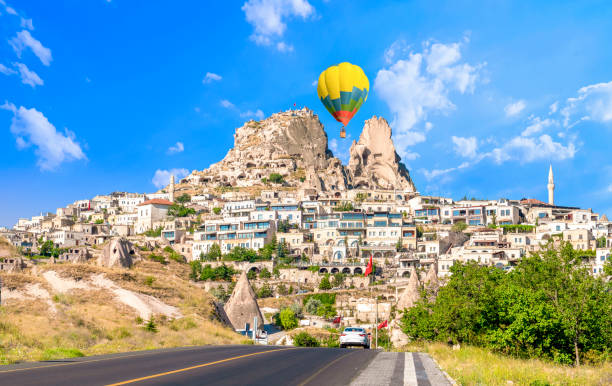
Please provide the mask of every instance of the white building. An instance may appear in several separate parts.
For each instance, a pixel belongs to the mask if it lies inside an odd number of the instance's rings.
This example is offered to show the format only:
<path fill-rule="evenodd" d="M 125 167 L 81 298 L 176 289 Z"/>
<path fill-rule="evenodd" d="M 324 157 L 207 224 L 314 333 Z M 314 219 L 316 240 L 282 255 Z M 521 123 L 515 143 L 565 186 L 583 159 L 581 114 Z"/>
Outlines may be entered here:
<path fill-rule="evenodd" d="M 173 203 L 167 200 L 161 199 L 153 199 L 142 202 L 138 206 L 138 217 L 135 228 L 136 233 L 142 233 L 152 229 L 155 222 L 163 220 L 167 215 L 168 209 Z"/>

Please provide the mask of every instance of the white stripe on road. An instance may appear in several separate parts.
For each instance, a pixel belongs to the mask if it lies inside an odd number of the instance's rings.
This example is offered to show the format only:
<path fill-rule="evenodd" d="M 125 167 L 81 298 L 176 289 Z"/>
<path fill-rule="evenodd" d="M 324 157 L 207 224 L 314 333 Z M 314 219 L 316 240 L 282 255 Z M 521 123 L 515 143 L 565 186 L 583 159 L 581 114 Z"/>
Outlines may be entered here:
<path fill-rule="evenodd" d="M 415 367 L 414 362 L 413 353 L 409 352 L 404 353 L 405 357 L 404 372 L 404 385 L 414 386 L 418 386 Z"/>
<path fill-rule="evenodd" d="M 380 352 L 351 384 L 353 386 L 371 386 L 390 385 L 398 353 L 388 352 Z"/>

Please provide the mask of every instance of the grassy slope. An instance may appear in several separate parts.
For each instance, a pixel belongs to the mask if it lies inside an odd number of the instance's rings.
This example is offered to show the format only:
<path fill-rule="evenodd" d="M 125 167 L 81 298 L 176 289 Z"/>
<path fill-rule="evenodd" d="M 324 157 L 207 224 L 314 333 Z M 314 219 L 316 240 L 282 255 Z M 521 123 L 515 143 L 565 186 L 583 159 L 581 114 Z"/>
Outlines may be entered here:
<path fill-rule="evenodd" d="M 143 261 L 130 270 L 122 269 L 110 269 L 84 264 L 64 264 L 39 266 L 36 274 L 30 272 L 2 275 L 6 287 L 23 291 L 28 284 L 37 283 L 49 291 L 57 310 L 56 314 L 50 313 L 48 304 L 43 300 L 9 300 L 6 306 L 0 307 L 0 365 L 26 360 L 42 360 L 155 348 L 211 344 L 231 344 L 243 342 L 244 338 L 223 325 L 216 320 L 211 296 L 187 280 L 188 266 L 172 262 L 165 266 L 155 262 Z M 176 320 L 156 319 L 158 333 L 145 331 L 143 324 L 139 324 L 134 310 L 116 301 L 110 292 L 99 289 L 92 290 L 76 289 L 64 294 L 55 293 L 41 275 L 46 270 L 56 271 L 60 276 L 86 280 L 90 276 L 102 273 L 122 288 L 153 296 L 165 303 L 179 308 L 184 317 Z M 154 277 L 153 283 L 148 285 L 147 277 Z"/>
<path fill-rule="evenodd" d="M 417 351 L 429 353 L 438 363 L 459 385 L 506 385 L 510 384 L 527 385 L 608 385 L 612 384 L 612 367 L 609 363 L 598 367 L 588 366 L 581 366 L 577 368 L 559 365 L 535 359 L 525 360 L 499 355 L 478 347 L 463 347 L 459 350 L 454 351 L 451 347 L 440 343 L 429 343 L 404 347 L 403 351 Z"/>

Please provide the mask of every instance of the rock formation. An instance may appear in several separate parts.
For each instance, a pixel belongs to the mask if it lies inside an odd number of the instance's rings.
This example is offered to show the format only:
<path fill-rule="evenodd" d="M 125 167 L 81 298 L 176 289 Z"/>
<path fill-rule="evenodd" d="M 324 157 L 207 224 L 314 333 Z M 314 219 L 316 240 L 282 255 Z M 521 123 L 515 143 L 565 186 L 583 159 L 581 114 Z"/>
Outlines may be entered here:
<path fill-rule="evenodd" d="M 129 268 L 133 265 L 133 261 L 136 256 L 136 250 L 132 243 L 123 238 L 115 238 L 106 244 L 99 259 L 99 264 L 106 267 L 112 267 L 116 266 L 120 267 Z"/>
<path fill-rule="evenodd" d="M 258 305 L 257 303 L 255 294 L 250 284 L 245 271 L 243 271 L 228 301 L 224 307 L 225 312 L 235 330 L 243 330 L 247 322 L 252 330 L 253 327 L 254 317 L 258 317 L 258 329 L 262 329 L 264 321 Z"/>
<path fill-rule="evenodd" d="M 391 135 L 391 128 L 385 119 L 374 117 L 366 121 L 358 142 L 353 141 L 350 151 L 350 157 L 348 168 L 352 177 L 352 183 L 353 187 L 392 189 L 415 191 L 415 187 L 405 166 L 396 152 Z"/>
<path fill-rule="evenodd" d="M 426 289 L 434 296 L 436 295 L 439 288 L 439 284 L 436 267 L 437 263 L 435 263 L 431 265 L 429 270 L 424 280 L 424 284 Z"/>
<path fill-rule="evenodd" d="M 328 140 L 327 135 L 317 115 L 307 108 L 277 113 L 261 121 L 250 121 L 236 129 L 234 136 L 234 146 L 221 161 L 202 171 L 194 171 L 177 185 L 177 194 L 182 191 L 207 191 L 219 187 L 275 189 L 279 187 L 313 189 L 320 191 L 330 191 L 343 190 L 360 187 L 416 191 L 408 173 L 396 152 L 391 137 L 391 129 L 385 119 L 374 117 L 366 121 L 363 131 L 358 142 L 354 142 L 351 148 L 349 165 L 345 166 L 328 148 Z M 284 177 L 281 183 L 265 183 L 272 173 L 278 173 Z"/>
<path fill-rule="evenodd" d="M 405 345 L 410 341 L 401 329 L 400 321 L 405 310 L 415 305 L 420 299 L 420 284 L 417 273 L 413 265 L 410 271 L 410 276 L 408 286 L 401 295 L 397 303 L 395 319 L 391 322 L 391 341 L 394 347 L 400 347 Z"/>
<path fill-rule="evenodd" d="M 193 182 L 206 186 L 225 186 L 244 187 L 256 185 L 265 186 L 261 179 L 269 178 L 271 173 L 282 174 L 286 186 L 301 186 L 307 175 L 311 177 L 312 185 L 324 189 L 346 189 L 347 179 L 342 162 L 335 158 L 327 146 L 327 136 L 318 118 L 311 110 L 305 108 L 274 114 L 263 121 L 250 121 L 237 129 L 234 136 L 234 146 L 221 161 L 200 172 L 195 171 L 184 180 L 188 182 Z M 320 176 L 320 180 L 312 176 Z"/>
<path fill-rule="evenodd" d="M 417 273 L 414 267 L 415 266 L 411 266 L 409 282 L 407 287 L 401 295 L 398 301 L 397 306 L 397 310 L 400 312 L 415 305 L 420 299 L 420 284 Z"/>

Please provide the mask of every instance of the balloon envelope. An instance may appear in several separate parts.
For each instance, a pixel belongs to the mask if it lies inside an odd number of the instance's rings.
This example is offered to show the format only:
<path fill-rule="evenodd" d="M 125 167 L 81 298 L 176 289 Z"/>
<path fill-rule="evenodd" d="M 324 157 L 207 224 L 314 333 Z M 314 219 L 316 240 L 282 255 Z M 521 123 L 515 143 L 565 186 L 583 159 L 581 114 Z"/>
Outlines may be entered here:
<path fill-rule="evenodd" d="M 323 104 L 330 113 L 337 121 L 342 122 L 346 126 L 356 113 L 367 98 L 369 90 L 369 81 L 362 69 L 358 66 L 347 62 L 344 62 L 337 65 L 331 66 L 321 73 L 319 77 L 317 90 L 318 96 Z"/>

